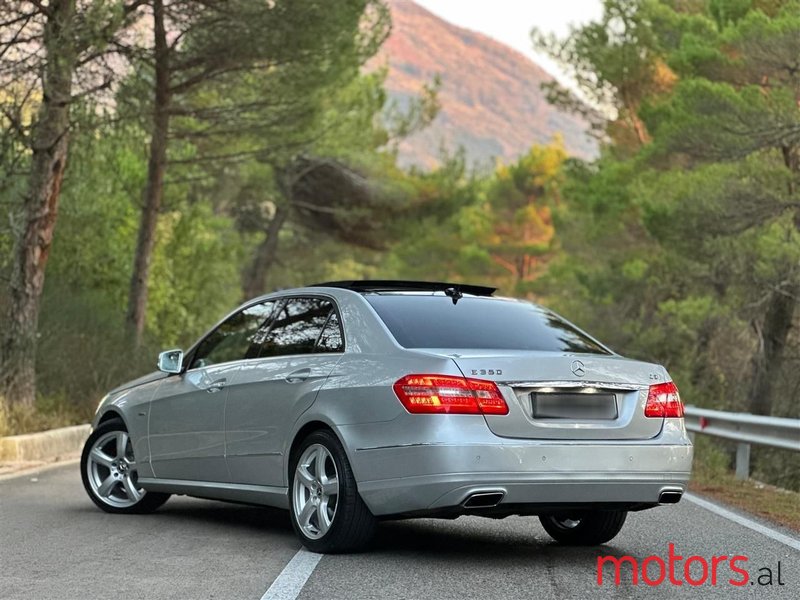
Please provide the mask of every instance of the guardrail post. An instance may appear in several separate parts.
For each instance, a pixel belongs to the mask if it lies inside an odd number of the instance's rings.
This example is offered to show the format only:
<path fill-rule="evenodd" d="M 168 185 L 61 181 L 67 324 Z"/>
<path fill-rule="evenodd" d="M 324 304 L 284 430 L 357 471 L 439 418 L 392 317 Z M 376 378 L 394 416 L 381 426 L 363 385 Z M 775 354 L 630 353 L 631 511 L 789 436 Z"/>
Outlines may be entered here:
<path fill-rule="evenodd" d="M 749 443 L 738 443 L 736 453 L 735 473 L 736 479 L 745 480 L 749 478 L 750 456 L 750 451 L 751 447 Z"/>

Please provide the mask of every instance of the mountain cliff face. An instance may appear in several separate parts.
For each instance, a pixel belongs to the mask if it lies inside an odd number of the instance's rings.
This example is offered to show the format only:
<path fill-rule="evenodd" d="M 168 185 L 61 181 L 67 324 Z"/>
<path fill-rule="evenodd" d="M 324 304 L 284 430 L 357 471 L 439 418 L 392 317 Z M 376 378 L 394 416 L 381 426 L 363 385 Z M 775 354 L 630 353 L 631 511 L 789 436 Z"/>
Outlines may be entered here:
<path fill-rule="evenodd" d="M 484 35 L 455 26 L 441 19 L 410 0 L 390 0 L 394 29 L 375 62 L 390 65 L 386 87 L 390 95 L 401 103 L 418 93 L 423 83 L 429 82 L 438 74 L 443 82 L 439 97 L 441 111 L 430 127 L 401 143 L 400 158 L 402 163 L 430 167 L 435 166 L 442 146 L 452 151 L 463 145 L 469 163 L 492 164 L 496 158 L 514 159 L 536 143 L 548 143 L 556 133 L 562 136 L 567 150 L 577 157 L 588 158 L 596 155 L 597 143 L 586 136 L 587 125 L 581 118 L 560 111 L 548 104 L 539 85 L 553 79 L 542 68 L 520 53 Z"/>

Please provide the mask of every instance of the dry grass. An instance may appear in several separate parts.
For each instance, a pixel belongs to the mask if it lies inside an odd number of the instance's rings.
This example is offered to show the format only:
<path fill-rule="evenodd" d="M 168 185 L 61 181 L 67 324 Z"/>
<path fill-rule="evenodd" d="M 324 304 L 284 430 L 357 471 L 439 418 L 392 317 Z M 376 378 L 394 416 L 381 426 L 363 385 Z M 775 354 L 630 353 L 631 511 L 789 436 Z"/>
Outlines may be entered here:
<path fill-rule="evenodd" d="M 753 480 L 739 481 L 732 475 L 729 457 L 721 450 L 720 443 L 712 438 L 698 436 L 695 442 L 695 460 L 689 490 L 712 497 L 723 503 L 750 513 L 767 519 L 800 533 L 800 493 Z M 785 463 L 782 468 L 789 468 Z"/>
<path fill-rule="evenodd" d="M 60 400 L 40 400 L 34 407 L 18 406 L 10 406 L 0 397 L 0 437 L 42 431 L 87 422 L 91 417 L 91 412 L 84 407 L 77 407 Z"/>
<path fill-rule="evenodd" d="M 724 503 L 762 517 L 800 532 L 800 493 L 787 490 L 752 480 L 740 481 L 730 475 L 724 478 L 717 478 L 713 480 L 706 480 L 695 477 L 690 484 L 690 490 L 704 495 L 713 497 Z"/>

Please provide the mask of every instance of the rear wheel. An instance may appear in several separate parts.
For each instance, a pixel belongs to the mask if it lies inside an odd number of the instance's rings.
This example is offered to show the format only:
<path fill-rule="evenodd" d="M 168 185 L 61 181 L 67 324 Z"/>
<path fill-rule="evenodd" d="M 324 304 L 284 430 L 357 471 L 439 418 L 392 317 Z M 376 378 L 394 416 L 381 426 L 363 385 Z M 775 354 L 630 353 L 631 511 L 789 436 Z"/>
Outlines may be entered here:
<path fill-rule="evenodd" d="M 84 446 L 81 459 L 81 472 L 83 484 L 89 497 L 98 507 L 107 512 L 124 514 L 153 512 L 169 498 L 169 494 L 147 492 L 138 484 L 138 470 L 130 437 L 122 421 L 114 419 L 101 424 L 92 432 Z"/>
<path fill-rule="evenodd" d="M 608 542 L 616 536 L 622 528 L 626 519 L 627 511 L 601 511 L 583 511 L 572 513 L 561 513 L 539 516 L 540 522 L 549 535 L 560 543 L 567 545 L 583 545 L 587 546 L 598 545 Z"/>
<path fill-rule="evenodd" d="M 307 436 L 293 454 L 290 466 L 290 508 L 293 526 L 302 543 L 311 551 L 325 553 L 357 551 L 367 545 L 376 530 L 376 520 L 358 494 L 356 482 L 342 445 L 332 432 L 321 430 Z"/>

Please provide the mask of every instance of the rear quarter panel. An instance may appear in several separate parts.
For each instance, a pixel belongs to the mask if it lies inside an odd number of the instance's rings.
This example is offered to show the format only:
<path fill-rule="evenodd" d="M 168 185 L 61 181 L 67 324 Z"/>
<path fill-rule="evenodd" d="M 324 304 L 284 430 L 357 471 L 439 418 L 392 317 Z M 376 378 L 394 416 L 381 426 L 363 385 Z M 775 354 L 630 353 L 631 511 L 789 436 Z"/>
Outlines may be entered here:
<path fill-rule="evenodd" d="M 461 375 L 453 360 L 418 356 L 398 351 L 388 355 L 346 353 L 339 362 L 320 390 L 314 403 L 295 424 L 290 439 L 294 440 L 301 429 L 308 423 L 319 422 L 326 424 L 336 433 L 343 445 L 357 480 L 363 479 L 357 453 L 359 448 L 379 444 L 392 445 L 413 443 L 414 438 L 431 439 L 430 432 L 415 430 L 406 417 L 415 417 L 407 412 L 394 393 L 392 386 L 402 376 L 413 373 L 436 373 Z M 289 450 L 285 454 L 285 473 L 289 472 Z M 480 425 L 486 430 L 484 419 L 480 418 Z M 353 427 L 365 425 L 371 427 Z"/>

